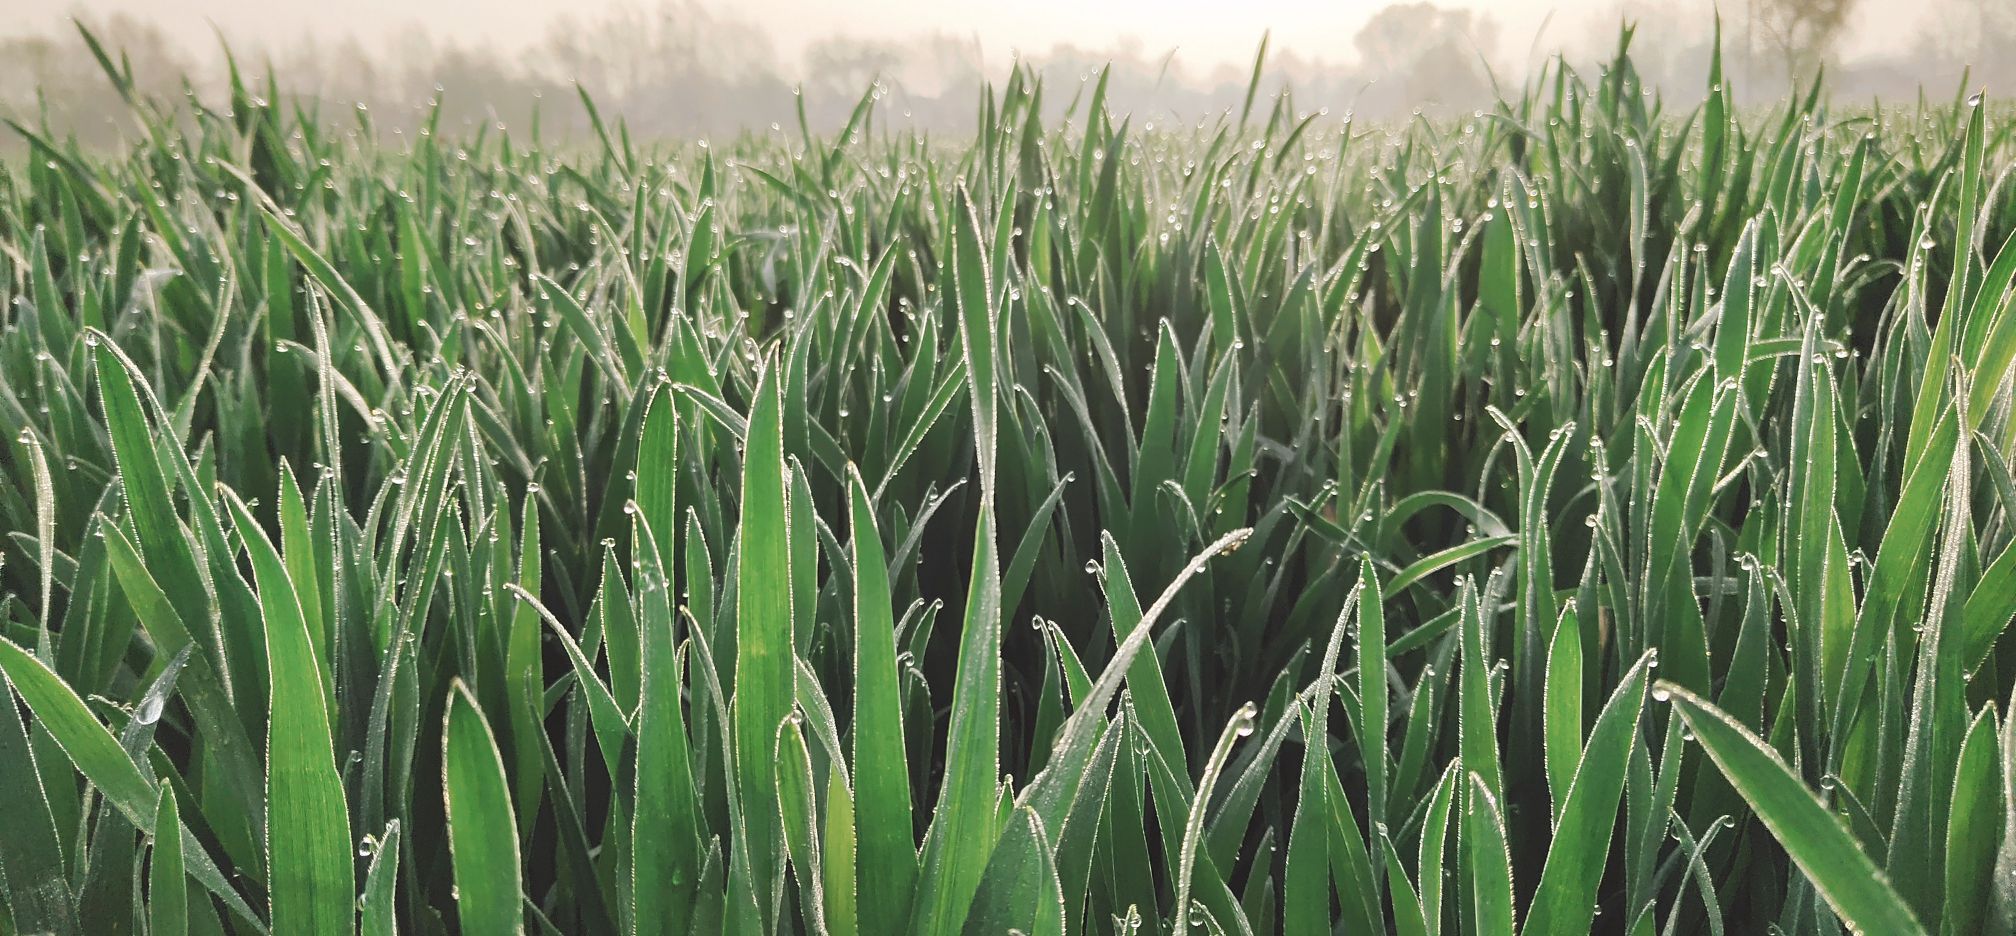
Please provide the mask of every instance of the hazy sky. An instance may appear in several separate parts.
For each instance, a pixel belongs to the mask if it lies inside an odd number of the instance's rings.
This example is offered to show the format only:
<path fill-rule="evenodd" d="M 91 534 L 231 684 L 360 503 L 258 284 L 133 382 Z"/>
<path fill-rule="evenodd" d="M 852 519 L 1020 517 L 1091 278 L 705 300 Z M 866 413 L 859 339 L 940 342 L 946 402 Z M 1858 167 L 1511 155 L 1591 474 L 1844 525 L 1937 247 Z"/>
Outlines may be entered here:
<path fill-rule="evenodd" d="M 987 55 L 1005 57 L 1014 48 L 1040 50 L 1062 41 L 1103 48 L 1130 36 L 1151 54 L 1177 48 L 1179 62 L 1193 70 L 1248 61 L 1262 31 L 1271 28 L 1276 47 L 1331 60 L 1353 58 L 1352 38 L 1369 17 L 1392 0 L 1017 0 L 1007 3 L 970 0 L 698 0 L 704 8 L 769 27 L 777 51 L 794 59 L 807 42 L 826 35 L 885 36 L 932 30 L 979 38 Z M 0 0 L 0 34 L 49 31 L 73 14 L 100 15 L 123 13 L 156 22 L 173 38 L 196 50 L 211 49 L 213 28 L 220 28 L 236 45 L 295 45 L 305 40 L 354 35 L 367 41 L 413 28 L 508 53 L 536 41 L 563 14 L 592 20 L 627 7 L 654 7 L 655 0 L 130 0 L 17 0 Z M 1439 5 L 1487 11 L 1499 28 L 1498 61 L 1517 67 L 1536 43 L 1545 52 L 1609 29 L 1620 11 L 1696 8 L 1705 16 L 1710 0 L 1438 0 Z M 1922 11 L 1924 3 L 1863 2 L 1843 52 L 1867 52 L 1898 34 L 1898 6 Z M 1723 0 L 1726 18 L 1740 19 L 1747 0 Z"/>

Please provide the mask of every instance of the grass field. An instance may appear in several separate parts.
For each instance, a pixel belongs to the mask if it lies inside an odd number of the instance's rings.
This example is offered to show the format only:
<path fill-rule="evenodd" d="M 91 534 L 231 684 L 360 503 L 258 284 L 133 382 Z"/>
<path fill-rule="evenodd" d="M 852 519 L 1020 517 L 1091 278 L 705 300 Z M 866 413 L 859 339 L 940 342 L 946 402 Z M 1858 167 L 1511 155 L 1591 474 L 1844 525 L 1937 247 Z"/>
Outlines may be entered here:
<path fill-rule="evenodd" d="M 1651 94 L 1630 67 L 1619 57 L 1595 75 L 1555 66 L 1494 112 L 1373 127 L 1272 95 L 1258 66 L 1243 109 L 1187 124 L 1113 114 L 1099 79 L 1061 88 L 1019 71 L 977 104 L 970 138 L 925 138 L 862 102 L 847 128 L 681 143 L 635 140 L 611 117 L 582 139 L 541 139 L 523 128 L 379 133 L 368 114 L 305 111 L 280 89 L 236 84 L 229 101 L 133 99 L 131 144 L 88 152 L 20 123 L 29 156 L 0 167 L 0 671 L 13 693 L 0 724 L 0 933 L 860 933 L 1993 933 L 2016 927 L 2016 636 L 2016 397 L 2015 124 L 1975 96 L 1851 107 L 1814 84 L 1771 111 L 1738 113 L 1724 84 Z"/>

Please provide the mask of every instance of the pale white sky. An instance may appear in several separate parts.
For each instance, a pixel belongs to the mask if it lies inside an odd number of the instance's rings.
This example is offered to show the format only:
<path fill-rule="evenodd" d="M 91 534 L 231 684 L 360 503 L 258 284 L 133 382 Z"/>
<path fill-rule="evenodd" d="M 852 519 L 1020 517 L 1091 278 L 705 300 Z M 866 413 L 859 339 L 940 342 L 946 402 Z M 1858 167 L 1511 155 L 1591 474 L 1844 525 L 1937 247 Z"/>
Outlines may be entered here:
<path fill-rule="evenodd" d="M 1131 37 L 1152 55 L 1176 47 L 1179 63 L 1202 72 L 1222 63 L 1245 64 L 1264 29 L 1272 29 L 1275 47 L 1334 61 L 1354 58 L 1351 39 L 1370 16 L 1393 0 L 898 0 L 698 0 L 702 7 L 768 28 L 778 52 L 795 59 L 808 41 L 835 34 L 885 37 L 926 30 L 979 38 L 987 56 L 1005 58 L 1012 49 L 1043 50 L 1060 41 L 1101 48 Z M 539 39 L 559 15 L 592 19 L 628 7 L 654 7 L 653 0 L 121 0 L 0 0 L 0 35 L 48 31 L 62 26 L 67 16 L 123 13 L 155 21 L 174 39 L 197 51 L 214 49 L 213 29 L 220 29 L 236 46 L 291 45 L 353 35 L 368 42 L 411 28 L 508 54 Z M 1438 5 L 1488 12 L 1499 28 L 1498 60 L 1514 67 L 1524 64 L 1534 40 L 1544 53 L 1613 28 L 1619 12 L 1695 9 L 1705 18 L 1711 0 L 1439 0 Z M 1875 52 L 1909 26 L 1927 4 L 1869 0 L 1860 6 L 1843 52 Z M 1725 20 L 1741 20 L 1747 0 L 1723 0 Z M 1640 35 L 1640 43 L 1657 42 L 1657 35 Z"/>

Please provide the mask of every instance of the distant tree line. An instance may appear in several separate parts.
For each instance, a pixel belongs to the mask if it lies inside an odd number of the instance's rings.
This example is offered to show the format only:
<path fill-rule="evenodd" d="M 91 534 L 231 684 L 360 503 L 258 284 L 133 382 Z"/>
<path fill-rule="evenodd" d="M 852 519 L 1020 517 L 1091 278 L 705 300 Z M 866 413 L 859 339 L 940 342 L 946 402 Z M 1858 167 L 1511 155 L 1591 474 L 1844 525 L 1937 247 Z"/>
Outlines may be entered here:
<path fill-rule="evenodd" d="M 501 123 L 517 132 L 571 132 L 587 126 L 577 87 L 589 91 L 602 113 L 620 116 L 635 134 L 649 136 L 797 132 L 801 113 L 815 131 L 838 128 L 871 85 L 881 101 L 877 119 L 939 133 L 971 127 L 976 93 L 985 81 L 1000 79 L 1007 61 L 985 62 L 975 42 L 944 33 L 888 38 L 832 37 L 815 42 L 789 62 L 753 22 L 712 12 L 689 0 L 668 0 L 656 8 L 621 10 L 596 19 L 557 18 L 539 44 L 518 57 L 409 31 L 373 47 L 358 39 L 229 51 L 241 73 L 263 85 L 269 77 L 298 105 L 323 111 L 362 106 L 381 132 L 408 129 L 437 106 L 443 126 Z M 1423 111 L 1457 112 L 1486 106 L 1502 82 L 1520 83 L 1537 61 L 1521 61 L 1518 74 L 1499 73 L 1500 29 L 1488 15 L 1424 2 L 1395 2 L 1374 15 L 1349 42 L 1351 57 L 1334 60 L 1280 52 L 1268 57 L 1264 90 L 1292 86 L 1297 106 L 1385 118 Z M 1048 106 L 1063 111 L 1109 65 L 1108 98 L 1114 108 L 1150 120 L 1199 121 L 1240 105 L 1249 75 L 1243 66 L 1193 68 L 1176 57 L 1126 41 L 1104 49 L 1061 44 L 1025 57 L 1046 76 Z M 1913 96 L 1921 85 L 1943 95 L 1971 61 L 1976 85 L 2016 82 L 2016 4 L 2000 0 L 1932 0 L 1938 5 L 1923 33 L 1883 58 L 1832 64 L 1833 86 L 1852 95 Z M 0 115 L 93 144 L 113 143 L 132 131 L 123 103 L 76 32 L 0 38 Z M 1729 65 L 1741 91 L 1767 100 L 1829 60 L 1855 0 L 1748 0 L 1750 5 L 1722 23 Z M 1607 58 L 1621 22 L 1638 21 L 1658 42 L 1639 40 L 1632 50 L 1647 86 L 1698 88 L 1705 77 L 1714 21 L 1660 4 L 1623 0 L 1616 17 L 1583 22 L 1563 45 L 1570 66 Z M 193 93 L 212 101 L 225 76 L 225 51 L 182 49 L 151 23 L 124 17 L 86 22 L 106 47 L 123 56 L 144 92 L 154 96 Z"/>

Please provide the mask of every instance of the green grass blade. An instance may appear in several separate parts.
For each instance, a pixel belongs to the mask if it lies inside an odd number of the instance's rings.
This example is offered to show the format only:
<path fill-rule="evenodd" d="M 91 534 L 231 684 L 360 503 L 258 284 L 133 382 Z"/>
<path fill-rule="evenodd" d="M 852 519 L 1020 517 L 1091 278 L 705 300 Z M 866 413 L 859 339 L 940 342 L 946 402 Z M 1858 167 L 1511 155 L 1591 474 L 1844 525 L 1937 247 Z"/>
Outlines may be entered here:
<path fill-rule="evenodd" d="M 1583 661 L 1580 629 L 1574 604 L 1564 608 L 1550 645 L 1545 693 L 1545 758 L 1550 791 L 1554 803 L 1553 817 L 1557 823 L 1583 755 Z"/>
<path fill-rule="evenodd" d="M 1054 861 L 1053 841 L 1032 809 L 1025 805 L 1015 808 L 979 886 L 969 916 L 960 932 L 975 935 L 1017 932 L 1035 936 L 1062 936 L 1066 932 L 1065 897 Z"/>
<path fill-rule="evenodd" d="M 998 566 L 989 508 L 983 506 L 975 534 L 976 540 L 947 741 L 945 780 L 920 859 L 920 873 L 912 915 L 913 932 L 936 933 L 962 926 L 1000 832 L 994 807 L 998 782 L 1001 617 Z"/>
<path fill-rule="evenodd" d="M 1647 654 L 1622 677 L 1620 684 L 1599 716 L 1561 805 L 1554 838 L 1522 931 L 1531 934 L 1570 934 L 1587 932 L 1598 909 L 1595 896 L 1608 863 L 1611 835 L 1625 782 L 1626 767 L 1642 710 L 1651 655 Z"/>
<path fill-rule="evenodd" d="M 1358 646 L 1358 692 L 1361 710 L 1357 725 L 1362 738 L 1360 744 L 1365 765 L 1368 812 L 1374 824 L 1386 822 L 1388 795 L 1387 783 L 1388 667 L 1384 598 L 1372 561 L 1368 557 L 1361 562 L 1360 580 L 1362 589 L 1358 602 L 1359 625 L 1356 637 Z"/>
<path fill-rule="evenodd" d="M 360 916 L 358 930 L 360 936 L 396 936 L 395 903 L 400 847 L 400 825 L 396 819 L 388 824 L 384 834 L 376 839 L 371 848 L 371 857 L 360 902 Z"/>
<path fill-rule="evenodd" d="M 185 936 L 188 930 L 187 891 L 182 850 L 181 820 L 172 786 L 165 784 L 161 787 L 151 838 L 152 845 L 148 862 L 148 936 Z"/>
<path fill-rule="evenodd" d="M 641 622 L 643 648 L 641 702 L 636 721 L 636 756 L 635 805 L 631 839 L 634 852 L 631 862 L 634 929 L 640 933 L 675 931 L 691 918 L 692 889 L 698 882 L 701 858 L 701 831 L 686 729 L 680 703 L 685 678 L 674 640 L 667 587 L 657 589 L 645 599 L 657 611 L 647 611 Z M 643 547 L 656 551 L 655 539 L 646 534 Z"/>
<path fill-rule="evenodd" d="M 823 871 L 816 822 L 817 812 L 809 752 L 797 720 L 793 717 L 780 724 L 773 762 L 777 797 L 792 875 L 798 886 L 799 906 L 805 918 L 805 931 L 824 935 L 828 933 Z"/>
<path fill-rule="evenodd" d="M 1995 854 L 2006 823 L 2002 798 L 2002 753 L 1999 742 L 1999 728 L 1992 703 L 1976 717 L 1962 744 L 1954 772 L 1952 803 L 1953 822 L 1948 827 L 1945 848 L 1945 876 L 1942 930 L 1949 933 L 1988 932 L 1994 882 Z"/>
<path fill-rule="evenodd" d="M 6 886 L 5 902 L 12 915 L 12 924 L 22 932 L 49 932 L 69 936 L 79 931 L 75 901 L 65 874 L 65 861 L 56 823 L 29 737 L 21 721 L 10 678 L 0 678 L 0 700 L 4 700 L 5 710 L 0 712 L 0 868 L 4 868 Z"/>
<path fill-rule="evenodd" d="M 763 920 L 773 920 L 777 912 L 768 898 L 782 869 L 782 841 L 773 767 L 777 728 L 791 712 L 795 678 L 787 488 L 783 443 L 782 368 L 773 360 L 761 373 L 755 396 L 743 469 L 736 595 L 736 654 L 734 670 L 735 728 L 735 779 L 741 799 L 748 853 L 747 864 Z"/>
<path fill-rule="evenodd" d="M 1465 860 L 1463 873 L 1470 889 L 1472 909 L 1480 933 L 1514 933 L 1513 879 L 1501 807 L 1484 777 L 1471 771 L 1464 801 L 1463 835 Z"/>
<path fill-rule="evenodd" d="M 458 679 L 448 691 L 443 732 L 443 777 L 448 836 L 452 858 L 457 918 L 463 932 L 507 934 L 523 932 L 520 847 L 503 763 L 488 723 L 469 690 Z"/>
<path fill-rule="evenodd" d="M 207 577 L 200 572 L 193 543 L 174 511 L 168 473 L 158 461 L 154 432 L 143 415 L 142 402 L 127 361 L 106 341 L 93 339 L 101 398 L 105 411 L 107 428 L 141 553 L 182 620 L 189 622 L 209 622 L 212 601 L 206 590 Z M 242 660 L 223 657 L 227 650 L 214 634 L 206 634 L 205 653 L 216 654 L 229 688 L 240 695 L 248 690 L 232 682 L 254 671 Z"/>
<path fill-rule="evenodd" d="M 889 769 L 886 765 L 907 765 L 893 612 L 883 549 L 868 491 L 858 472 L 849 471 L 855 635 L 853 732 L 857 835 L 857 875 L 863 932 L 892 933 L 904 931 L 917 873 L 908 769 Z"/>
<path fill-rule="evenodd" d="M 1769 745 L 1704 700 L 1664 680 L 1655 687 L 1654 697 L 1669 699 L 1714 762 L 1843 921 L 1865 932 L 1908 934 L 1925 931 L 1865 852 L 1812 792 L 1804 786 Z"/>
<path fill-rule="evenodd" d="M 335 932 L 354 928 L 356 899 L 349 817 L 341 779 L 336 770 L 329 714 L 331 700 L 324 696 L 322 671 L 294 586 L 278 553 L 243 503 L 227 492 L 226 500 L 251 561 L 264 620 L 272 708 L 267 735 L 268 856 L 273 928 L 280 932 Z"/>
<path fill-rule="evenodd" d="M 12 642 L 0 638 L 0 668 L 41 729 L 47 732 L 76 768 L 127 821 L 140 828 L 152 828 L 157 790 L 104 724 L 91 714 L 83 700 L 44 663 Z"/>

